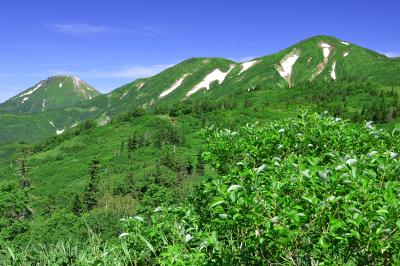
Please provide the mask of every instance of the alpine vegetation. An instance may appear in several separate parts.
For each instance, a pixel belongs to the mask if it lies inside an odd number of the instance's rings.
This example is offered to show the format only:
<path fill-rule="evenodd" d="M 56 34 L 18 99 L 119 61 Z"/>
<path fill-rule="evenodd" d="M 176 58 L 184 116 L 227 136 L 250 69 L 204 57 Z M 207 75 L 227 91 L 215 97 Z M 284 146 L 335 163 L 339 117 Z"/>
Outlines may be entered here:
<path fill-rule="evenodd" d="M 351 122 L 326 115 L 308 114 L 304 111 L 299 117 L 266 124 L 249 124 L 234 130 L 220 129 L 210 127 L 202 131 L 206 145 L 201 157 L 215 172 L 192 187 L 180 201 L 160 202 L 142 201 L 143 206 L 130 216 L 119 221 L 122 225 L 118 241 L 111 243 L 97 242 L 95 238 L 87 246 L 71 247 L 70 243 L 53 245 L 50 252 L 34 246 L 16 254 L 12 248 L 3 245 L 2 261 L 9 263 L 51 264 L 66 261 L 72 264 L 89 263 L 140 265 L 252 265 L 275 264 L 301 265 L 362 264 L 392 265 L 400 262 L 399 251 L 400 245 L 399 224 L 400 200 L 398 196 L 400 190 L 398 153 L 400 149 L 400 129 L 380 130 L 370 123 L 356 125 Z M 89 187 L 85 190 L 94 195 L 96 189 L 88 189 L 98 183 L 98 160 L 91 163 Z M 90 200 L 90 209 L 95 205 Z"/>
<path fill-rule="evenodd" d="M 316 36 L 302 41 L 274 54 L 238 63 L 222 58 L 190 58 L 151 77 L 137 79 L 103 95 L 78 77 L 56 76 L 43 80 L 0 105 L 0 265 L 400 265 L 400 163 L 400 100 L 400 61 L 331 36 Z"/>

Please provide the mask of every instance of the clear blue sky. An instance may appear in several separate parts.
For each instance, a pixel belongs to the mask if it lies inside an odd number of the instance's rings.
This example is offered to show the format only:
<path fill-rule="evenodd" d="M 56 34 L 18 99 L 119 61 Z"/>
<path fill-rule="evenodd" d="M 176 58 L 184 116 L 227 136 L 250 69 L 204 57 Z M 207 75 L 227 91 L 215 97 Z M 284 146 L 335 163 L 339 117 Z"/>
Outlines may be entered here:
<path fill-rule="evenodd" d="M 107 92 L 139 77 L 148 76 L 189 57 L 216 56 L 240 60 L 244 58 L 267 55 L 278 51 L 303 39 L 319 34 L 332 35 L 374 50 L 395 55 L 400 52 L 400 1 L 396 0 L 384 1 L 355 0 L 321 1 L 303 1 L 203 0 L 193 1 L 161 0 L 157 1 L 99 0 L 3 0 L 0 7 L 0 102 L 50 76 L 57 74 L 71 74 L 79 76 L 103 92 Z"/>

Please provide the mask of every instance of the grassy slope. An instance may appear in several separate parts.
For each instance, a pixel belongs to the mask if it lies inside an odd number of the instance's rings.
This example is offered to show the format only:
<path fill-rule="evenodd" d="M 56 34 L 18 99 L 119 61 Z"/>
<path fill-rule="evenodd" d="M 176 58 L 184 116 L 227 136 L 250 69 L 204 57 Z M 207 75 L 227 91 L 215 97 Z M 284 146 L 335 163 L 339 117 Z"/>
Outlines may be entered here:
<path fill-rule="evenodd" d="M 62 110 L 56 110 L 35 114 L 18 115 L 16 114 L 6 114 L 0 115 L 0 122 L 1 128 L 0 135 L 1 143 L 13 141 L 23 141 L 33 143 L 46 138 L 50 136 L 55 135 L 57 130 L 63 130 L 71 127 L 78 122 L 100 116 L 101 112 L 96 109 L 69 108 Z M 50 122 L 51 122 L 55 125 L 53 126 Z"/>
<path fill-rule="evenodd" d="M 108 187 L 104 190 L 109 192 L 113 184 L 118 183 L 128 172 L 145 173 L 147 166 L 153 169 L 156 158 L 160 156 L 157 148 L 147 147 L 136 150 L 132 155 L 136 163 L 130 164 L 125 150 L 123 157 L 119 156 L 121 144 L 126 151 L 127 142 L 134 132 L 149 132 L 150 135 L 157 131 L 157 125 L 164 123 L 171 123 L 179 129 L 191 154 L 196 154 L 200 148 L 196 145 L 201 141 L 197 134 L 202 127 L 210 125 L 218 125 L 223 128 L 235 128 L 246 123 L 274 121 L 296 116 L 299 109 L 308 109 L 322 112 L 326 110 L 335 111 L 336 105 L 346 102 L 346 109 L 341 116 L 350 118 L 352 111 L 356 110 L 360 111 L 364 104 L 370 104 L 381 101 L 379 96 L 373 95 L 367 85 L 362 86 L 356 82 L 344 81 L 318 84 L 313 87 L 302 86 L 284 89 L 264 89 L 253 91 L 242 90 L 226 95 L 220 99 L 219 107 L 207 112 L 202 111 L 194 113 L 181 114 L 177 118 L 166 115 L 158 115 L 150 114 L 136 119 L 132 122 L 114 123 L 86 131 L 77 137 L 70 133 L 74 131 L 74 128 L 67 132 L 66 137 L 62 135 L 49 142 L 56 144 L 47 145 L 47 150 L 33 155 L 30 162 L 32 169 L 31 176 L 35 184 L 34 190 L 38 197 L 43 197 L 50 192 L 57 193 L 66 197 L 71 193 L 82 190 L 87 181 L 85 177 L 90 160 L 97 158 L 108 167 L 107 178 Z M 212 103 L 206 94 L 203 102 Z M 176 105 L 183 110 L 187 107 Z M 62 196 L 61 202 L 65 201 Z M 192 105 L 187 105 L 192 109 Z"/>

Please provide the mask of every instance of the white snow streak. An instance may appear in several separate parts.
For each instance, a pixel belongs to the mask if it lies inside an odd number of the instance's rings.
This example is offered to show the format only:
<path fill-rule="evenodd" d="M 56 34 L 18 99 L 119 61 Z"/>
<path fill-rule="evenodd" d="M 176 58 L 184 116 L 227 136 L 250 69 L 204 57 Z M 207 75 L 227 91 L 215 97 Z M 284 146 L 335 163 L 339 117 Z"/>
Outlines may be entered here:
<path fill-rule="evenodd" d="M 290 87 L 291 83 L 291 75 L 293 66 L 298 59 L 299 57 L 299 51 L 296 49 L 295 48 L 292 52 L 287 55 L 280 61 L 280 65 L 277 68 L 277 70 L 283 79 L 284 78 L 289 84 Z"/>
<path fill-rule="evenodd" d="M 81 80 L 77 77 L 73 77 L 73 82 L 75 87 L 78 88 L 80 87 L 80 84 Z"/>
<path fill-rule="evenodd" d="M 43 99 L 42 102 L 42 110 L 41 108 L 42 112 L 45 110 L 46 106 L 46 99 Z"/>
<path fill-rule="evenodd" d="M 350 44 L 347 42 L 341 41 L 341 43 L 348 46 Z"/>
<path fill-rule="evenodd" d="M 60 82 L 59 87 L 60 88 L 62 88 L 63 84 L 64 83 Z"/>
<path fill-rule="evenodd" d="M 23 97 L 27 95 L 30 95 L 42 86 L 42 82 L 41 81 L 38 85 L 31 90 L 25 93 L 20 95 L 19 97 Z"/>
<path fill-rule="evenodd" d="M 333 80 L 336 80 L 336 61 L 334 61 L 332 67 L 332 69 L 331 74 L 330 74 Z"/>
<path fill-rule="evenodd" d="M 322 49 L 323 54 L 324 58 L 322 62 L 318 64 L 317 68 L 313 74 L 312 75 L 310 80 L 312 81 L 313 80 L 324 70 L 329 61 L 329 57 L 331 52 L 332 46 L 326 43 L 321 43 L 320 46 Z"/>
<path fill-rule="evenodd" d="M 347 52 L 346 50 L 343 54 L 343 57 L 347 57 L 349 54 L 348 50 Z"/>
<path fill-rule="evenodd" d="M 323 50 L 323 54 L 325 59 L 329 57 L 331 50 L 331 46 L 329 44 L 325 43 L 321 43 L 320 46 L 321 46 Z"/>
<path fill-rule="evenodd" d="M 137 87 L 138 90 L 142 88 L 145 84 L 145 82 L 142 82 L 138 84 L 138 89 Z"/>
<path fill-rule="evenodd" d="M 29 98 L 30 97 L 24 97 L 21 103 L 24 104 Z"/>
<path fill-rule="evenodd" d="M 55 128 L 55 126 L 53 122 L 51 121 L 48 122 L 52 125 L 51 126 Z"/>
<path fill-rule="evenodd" d="M 239 75 L 246 71 L 258 62 L 257 60 L 252 60 L 254 61 L 249 61 L 241 64 L 242 68 L 238 75 Z"/>
<path fill-rule="evenodd" d="M 218 81 L 219 84 L 222 84 L 226 77 L 234 67 L 234 65 L 231 65 L 229 70 L 227 72 L 223 72 L 219 69 L 216 69 L 205 77 L 203 81 L 198 84 L 189 91 L 186 96 L 188 97 L 195 93 L 201 89 L 204 88 L 209 91 L 211 83 L 215 81 Z"/>
<path fill-rule="evenodd" d="M 181 86 L 183 82 L 188 75 L 189 74 L 186 74 L 181 77 L 183 78 L 181 78 L 174 83 L 171 87 L 160 94 L 159 98 L 162 98 L 166 96 L 172 92 L 180 86 Z"/>
<path fill-rule="evenodd" d="M 127 91 L 123 93 L 124 94 L 120 97 L 120 101 L 121 100 L 128 95 L 130 91 L 128 89 Z"/>
<path fill-rule="evenodd" d="M 58 135 L 62 134 L 65 130 L 66 129 L 62 129 L 60 130 L 56 130 L 56 134 Z"/>

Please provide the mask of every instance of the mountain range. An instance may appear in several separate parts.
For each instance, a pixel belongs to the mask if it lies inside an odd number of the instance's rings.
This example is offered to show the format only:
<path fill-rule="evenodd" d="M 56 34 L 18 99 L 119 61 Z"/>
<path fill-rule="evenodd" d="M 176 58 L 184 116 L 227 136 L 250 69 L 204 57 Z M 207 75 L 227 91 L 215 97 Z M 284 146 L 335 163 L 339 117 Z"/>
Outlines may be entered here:
<path fill-rule="evenodd" d="M 60 76 L 51 77 L 37 84 L 0 105 L 0 136 L 1 142 L 19 141 L 34 142 L 62 132 L 77 125 L 81 121 L 92 119 L 102 125 L 108 123 L 113 115 L 131 110 L 136 107 L 147 109 L 156 109 L 202 98 L 215 100 L 243 91 L 250 91 L 256 88 L 273 88 L 279 90 L 310 82 L 338 81 L 343 79 L 357 77 L 382 87 L 389 87 L 400 82 L 400 58 L 391 58 L 349 42 L 328 36 L 316 36 L 300 42 L 277 53 L 240 63 L 221 58 L 193 58 L 184 61 L 152 77 L 139 79 L 114 90 L 107 94 L 101 94 L 85 82 L 76 77 Z"/>

